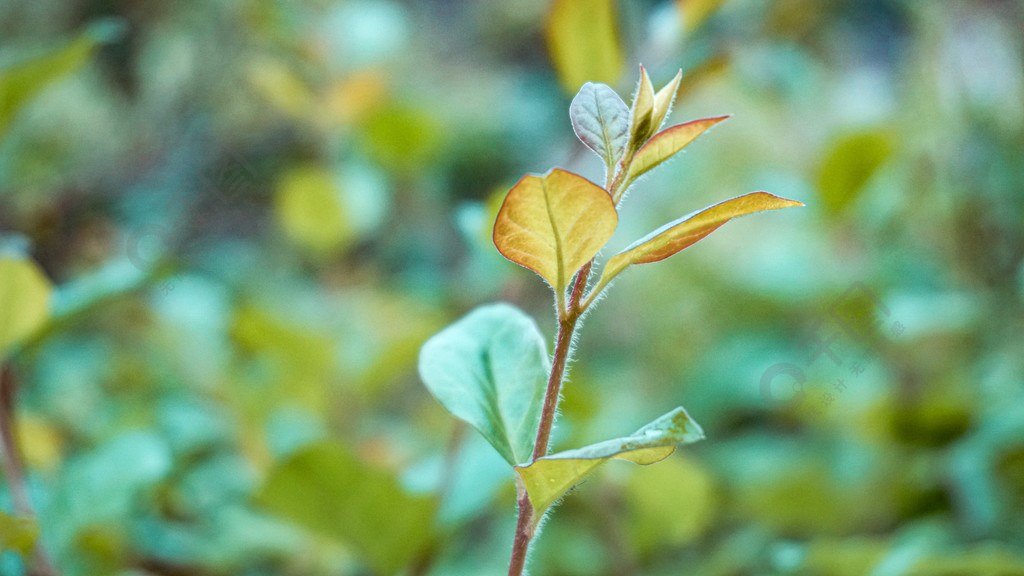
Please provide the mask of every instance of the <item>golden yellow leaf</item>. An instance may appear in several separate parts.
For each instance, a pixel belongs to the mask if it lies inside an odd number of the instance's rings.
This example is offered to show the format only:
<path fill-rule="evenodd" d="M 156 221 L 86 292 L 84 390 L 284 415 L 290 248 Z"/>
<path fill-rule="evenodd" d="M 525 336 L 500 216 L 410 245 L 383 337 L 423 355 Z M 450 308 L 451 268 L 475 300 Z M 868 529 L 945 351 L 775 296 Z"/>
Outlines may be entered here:
<path fill-rule="evenodd" d="M 555 0 L 547 19 L 546 32 L 547 45 L 555 69 L 567 94 L 575 94 L 583 83 L 588 81 L 614 84 L 621 74 L 623 59 L 617 32 L 615 7 L 612 0 Z"/>
<path fill-rule="evenodd" d="M 660 132 L 650 139 L 637 153 L 630 167 L 627 183 L 631 183 L 635 179 L 658 165 L 680 151 L 710 127 L 729 117 L 727 116 L 696 120 L 668 128 Z"/>
<path fill-rule="evenodd" d="M 610 259 L 603 272 L 595 294 L 614 277 L 630 265 L 659 261 L 675 254 L 702 239 L 733 218 L 757 212 L 804 205 L 800 202 L 775 196 L 766 192 L 755 192 L 724 201 L 680 218 L 653 231 Z"/>
<path fill-rule="evenodd" d="M 603 247 L 611 237 L 617 225 L 617 214 L 609 194 L 602 188 L 576 174 L 555 168 L 545 176 L 526 175 L 510 190 L 499 212 L 494 226 L 493 239 L 498 250 L 508 259 L 538 273 L 559 293 L 565 289 L 571 277 Z"/>

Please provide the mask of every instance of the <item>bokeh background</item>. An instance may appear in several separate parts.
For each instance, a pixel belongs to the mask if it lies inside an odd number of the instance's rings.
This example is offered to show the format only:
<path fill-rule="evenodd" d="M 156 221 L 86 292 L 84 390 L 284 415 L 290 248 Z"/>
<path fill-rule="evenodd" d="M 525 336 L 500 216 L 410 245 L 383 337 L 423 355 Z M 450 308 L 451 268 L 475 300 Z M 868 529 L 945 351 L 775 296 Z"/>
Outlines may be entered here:
<path fill-rule="evenodd" d="M 32 262 L 54 286 L 45 325 L 5 347 L 4 421 L 16 437 L 35 520 L 11 498 L 17 475 L 6 465 L 0 503 L 0 575 L 23 575 L 35 541 L 65 575 L 452 575 L 505 573 L 515 518 L 512 472 L 475 431 L 463 429 L 429 396 L 415 372 L 423 340 L 476 305 L 503 299 L 530 311 L 553 337 L 552 297 L 539 277 L 500 258 L 489 239 L 490 226 L 504 192 L 522 175 L 560 166 L 602 182 L 601 162 L 576 140 L 566 112 L 574 91 L 585 79 L 609 83 L 629 100 L 642 62 L 660 87 L 682 68 L 686 75 L 670 122 L 733 114 L 634 188 L 608 254 L 670 219 L 738 194 L 764 189 L 808 206 L 736 220 L 679 256 L 627 272 L 585 322 L 555 439 L 560 449 L 626 434 L 679 404 L 704 426 L 708 438 L 651 467 L 611 462 L 565 499 L 533 547 L 532 575 L 1022 575 L 1024 566 L 1024 3 L 1014 0 L 808 0 L 552 1 L 246 0 L 6 0 L 0 4 L 0 227 L 3 258 Z M 18 312 L 9 274 L 0 322 Z"/>

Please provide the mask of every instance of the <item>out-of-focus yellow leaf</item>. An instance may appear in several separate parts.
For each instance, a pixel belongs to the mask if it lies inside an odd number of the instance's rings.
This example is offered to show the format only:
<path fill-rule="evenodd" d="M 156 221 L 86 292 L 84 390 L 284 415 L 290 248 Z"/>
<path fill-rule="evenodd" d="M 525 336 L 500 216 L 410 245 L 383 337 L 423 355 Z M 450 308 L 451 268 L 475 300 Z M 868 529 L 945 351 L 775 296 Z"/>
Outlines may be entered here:
<path fill-rule="evenodd" d="M 320 167 L 310 165 L 293 168 L 283 175 L 277 187 L 276 205 L 278 219 L 286 234 L 295 242 L 318 253 L 327 253 L 342 247 L 352 238 L 352 227 L 343 200 L 332 173 Z"/>
<path fill-rule="evenodd" d="M 679 152 L 709 128 L 729 117 L 727 116 L 696 120 L 671 127 L 662 131 L 649 140 L 637 153 L 630 167 L 627 183 L 629 183 Z"/>
<path fill-rule="evenodd" d="M 0 256 L 0 359 L 4 356 L 10 347 L 18 343 L 40 328 L 48 320 L 52 287 L 49 281 L 35 263 L 23 259 Z"/>
<path fill-rule="evenodd" d="M 367 152 L 376 162 L 385 168 L 405 172 L 413 172 L 422 169 L 432 161 L 442 147 L 443 139 L 442 124 L 426 110 L 406 105 L 390 105 L 378 109 L 369 116 L 362 132 L 363 142 Z"/>
<path fill-rule="evenodd" d="M 552 61 L 567 94 L 575 94 L 583 83 L 588 81 L 614 84 L 621 74 L 623 59 L 617 31 L 615 6 L 611 0 L 555 0 L 547 20 L 546 33 L 547 45 Z"/>
<path fill-rule="evenodd" d="M 313 94 L 305 82 L 282 62 L 267 58 L 260 58 L 253 61 L 248 68 L 247 73 L 249 81 L 258 92 L 271 104 L 292 118 L 306 118 L 309 111 L 313 109 Z"/>
<path fill-rule="evenodd" d="M 698 28 L 710 17 L 719 10 L 726 0 L 678 0 L 679 8 L 687 31 L 690 32 Z"/>
<path fill-rule="evenodd" d="M 778 197 L 765 192 L 754 192 L 725 201 L 695 212 L 662 226 L 639 240 L 609 260 L 594 293 L 598 293 L 603 286 L 628 266 L 636 264 L 655 262 L 669 257 L 702 239 L 733 218 L 757 212 L 804 205 L 799 202 Z"/>
<path fill-rule="evenodd" d="M 833 213 L 841 211 L 857 196 L 867 182 L 891 153 L 892 144 L 887 134 L 880 131 L 866 131 L 847 135 L 834 142 L 823 162 L 818 182 L 825 207 Z"/>
<path fill-rule="evenodd" d="M 646 425 L 629 436 L 606 441 L 540 458 L 529 464 L 514 467 L 528 494 L 535 511 L 535 521 L 539 522 L 548 508 L 599 465 L 613 458 L 625 460 L 644 465 L 656 463 L 670 456 L 677 445 L 693 443 L 704 438 L 703 430 L 687 413 L 681 406 Z"/>
<path fill-rule="evenodd" d="M 409 495 L 389 471 L 372 466 L 356 457 L 340 444 L 322 442 L 303 449 L 274 467 L 257 496 L 257 500 L 271 511 L 314 532 L 328 536 L 350 545 L 376 574 L 394 574 L 406 567 L 428 546 L 433 537 L 432 522 L 435 505 L 430 497 Z"/>
<path fill-rule="evenodd" d="M 53 470 L 59 464 L 62 454 L 62 441 L 60 433 L 53 425 L 46 421 L 28 414 L 23 414 L 17 419 L 18 435 L 25 460 L 30 468 Z"/>
<path fill-rule="evenodd" d="M 714 481 L 708 473 L 695 462 L 677 455 L 648 470 L 639 471 L 631 476 L 625 490 L 628 518 L 629 535 L 637 552 L 644 555 L 672 546 L 685 545 L 700 537 L 713 521 L 716 508 Z"/>
<path fill-rule="evenodd" d="M 12 66 L 0 71 L 0 139 L 4 136 L 11 122 L 20 109 L 47 86 L 81 67 L 88 59 L 98 44 L 95 34 L 86 33 L 59 49 L 34 59 Z"/>
<path fill-rule="evenodd" d="M 37 524 L 33 520 L 9 516 L 0 511 L 0 551 L 15 551 L 23 555 L 28 555 L 34 547 L 39 531 Z"/>
<path fill-rule="evenodd" d="M 543 176 L 526 175 L 510 190 L 500 210 L 494 227 L 493 240 L 499 251 L 508 259 L 538 273 L 559 293 L 565 289 L 571 277 L 603 247 L 611 237 L 617 225 L 617 213 L 609 195 L 604 189 L 571 172 L 556 169 Z"/>

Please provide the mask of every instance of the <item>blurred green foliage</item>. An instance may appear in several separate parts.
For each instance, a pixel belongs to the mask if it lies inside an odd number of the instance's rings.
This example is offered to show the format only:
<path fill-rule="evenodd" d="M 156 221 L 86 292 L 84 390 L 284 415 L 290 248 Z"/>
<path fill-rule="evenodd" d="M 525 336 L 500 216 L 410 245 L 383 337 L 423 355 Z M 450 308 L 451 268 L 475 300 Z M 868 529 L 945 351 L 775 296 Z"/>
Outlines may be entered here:
<path fill-rule="evenodd" d="M 530 271 L 506 263 L 489 242 L 496 202 L 523 174 L 558 165 L 600 182 L 603 168 L 573 136 L 567 112 L 573 83 L 603 79 L 625 94 L 641 60 L 657 86 L 685 71 L 671 123 L 726 114 L 734 116 L 636 184 L 608 255 L 661 224 L 725 197 L 761 189 L 806 203 L 808 208 L 739 221 L 668 262 L 629 270 L 587 320 L 553 445 L 556 450 L 618 436 L 678 404 L 686 407 L 708 438 L 650 469 L 611 463 L 567 497 L 537 543 L 530 573 L 541 575 L 616 574 L 1024 575 L 1024 196 L 1024 5 L 1014 0 L 836 0 L 600 2 L 196 1 L 184 3 L 17 0 L 0 3 L 0 340 L 15 388 L 10 412 L 35 518 L 17 509 L 8 468 L 0 492 L 0 574 L 23 575 L 34 535 L 62 574 L 491 574 L 505 571 L 514 519 L 512 473 L 476 432 L 455 426 L 416 376 L 416 351 L 429 336 L 480 303 L 505 300 L 548 319 L 550 296 Z M 600 72 L 576 51 L 595 39 L 570 16 L 609 5 L 617 46 L 603 46 Z M 47 320 L 20 324 L 38 296 L 30 268 L 54 286 Z M 765 395 L 762 376 L 780 362 L 799 368 L 772 380 Z"/>

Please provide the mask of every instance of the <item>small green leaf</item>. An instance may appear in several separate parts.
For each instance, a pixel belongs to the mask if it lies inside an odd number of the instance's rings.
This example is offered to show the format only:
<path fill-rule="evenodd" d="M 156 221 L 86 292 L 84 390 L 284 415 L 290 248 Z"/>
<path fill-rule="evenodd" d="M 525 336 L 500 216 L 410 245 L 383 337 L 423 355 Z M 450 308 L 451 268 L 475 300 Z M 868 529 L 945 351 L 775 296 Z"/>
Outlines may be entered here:
<path fill-rule="evenodd" d="M 257 496 L 257 501 L 272 512 L 315 532 L 347 543 L 376 573 L 393 574 L 409 564 L 430 543 L 434 505 L 431 498 L 408 495 L 389 471 L 373 467 L 357 459 L 343 446 L 330 442 L 321 442 L 305 448 L 273 467 Z"/>
<path fill-rule="evenodd" d="M 706 130 L 730 116 L 717 117 L 697 120 L 673 126 L 662 131 L 651 138 L 637 153 L 630 167 L 627 182 L 631 182 L 640 176 L 668 159 L 680 151 L 693 141 Z"/>
<path fill-rule="evenodd" d="M 891 153 L 892 145 L 889 135 L 881 131 L 864 131 L 845 136 L 836 141 L 827 154 L 821 168 L 818 183 L 826 209 L 834 213 L 839 212 L 852 201 Z"/>
<path fill-rule="evenodd" d="M 494 226 L 493 239 L 497 248 L 507 259 L 535 271 L 547 281 L 557 293 L 562 293 L 573 275 L 607 243 L 617 226 L 618 216 L 611 198 L 605 190 L 582 177 L 567 171 L 556 169 L 543 176 L 526 175 L 509 191 L 499 212 Z"/>
<path fill-rule="evenodd" d="M 533 320 L 515 307 L 505 304 L 495 304 L 480 307 L 428 340 L 420 350 L 419 373 L 430 392 L 454 415 L 474 426 L 511 465 L 528 461 L 532 453 L 535 436 L 538 427 L 550 364 L 544 339 Z"/>
<path fill-rule="evenodd" d="M 555 0 L 548 17 L 545 31 L 548 49 L 555 69 L 567 93 L 575 93 L 582 84 L 588 80 L 615 84 L 621 74 L 623 59 L 617 31 L 615 7 L 613 0 Z"/>
<path fill-rule="evenodd" d="M 593 294 L 596 294 L 613 278 L 630 265 L 654 262 L 665 259 L 694 244 L 733 218 L 756 212 L 804 205 L 800 202 L 778 197 L 765 192 L 756 192 L 730 199 L 684 216 L 657 229 L 634 243 L 610 259 L 605 267 L 600 281 Z"/>
<path fill-rule="evenodd" d="M 15 551 L 25 557 L 33 550 L 39 531 L 36 522 L 31 519 L 9 516 L 0 510 L 0 551 Z"/>
<path fill-rule="evenodd" d="M 693 421 L 681 406 L 636 431 L 629 436 L 606 441 L 540 458 L 529 464 L 516 466 L 516 470 L 536 512 L 535 517 L 537 523 L 553 504 L 600 464 L 612 458 L 627 460 L 643 465 L 655 463 L 669 456 L 677 445 L 693 443 L 704 438 L 703 429 Z"/>
<path fill-rule="evenodd" d="M 623 156 L 629 137 L 629 109 L 615 91 L 605 84 L 587 82 L 582 87 L 573 100 L 570 106 L 570 116 L 575 133 L 583 143 L 603 159 L 608 170 L 613 170 L 615 163 Z"/>
<path fill-rule="evenodd" d="M 52 287 L 49 281 L 35 263 L 18 258 L 0 256 L 0 360 L 6 354 L 9 348 L 30 336 L 48 320 Z"/>

